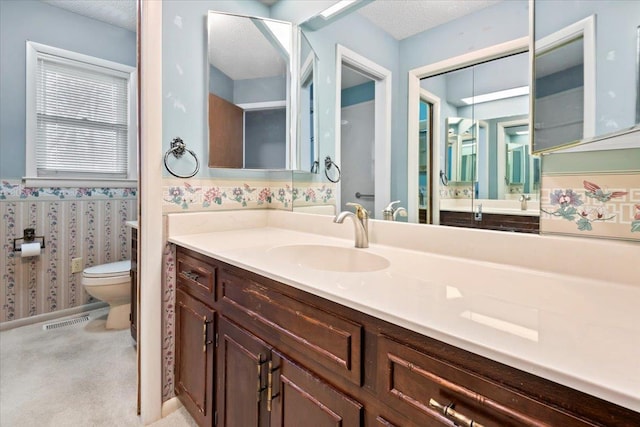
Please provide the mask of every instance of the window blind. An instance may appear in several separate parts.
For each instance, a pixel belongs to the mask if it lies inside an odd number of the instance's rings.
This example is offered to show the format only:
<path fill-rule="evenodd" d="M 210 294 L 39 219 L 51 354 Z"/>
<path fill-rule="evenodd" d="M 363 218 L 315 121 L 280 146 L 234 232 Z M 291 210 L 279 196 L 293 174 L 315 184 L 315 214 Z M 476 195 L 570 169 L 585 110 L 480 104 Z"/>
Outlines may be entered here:
<path fill-rule="evenodd" d="M 128 75 L 118 71 L 47 55 L 40 55 L 37 60 L 36 93 L 37 128 L 36 135 L 36 163 L 38 176 L 103 176 L 113 178 L 126 178 L 128 169 Z"/>

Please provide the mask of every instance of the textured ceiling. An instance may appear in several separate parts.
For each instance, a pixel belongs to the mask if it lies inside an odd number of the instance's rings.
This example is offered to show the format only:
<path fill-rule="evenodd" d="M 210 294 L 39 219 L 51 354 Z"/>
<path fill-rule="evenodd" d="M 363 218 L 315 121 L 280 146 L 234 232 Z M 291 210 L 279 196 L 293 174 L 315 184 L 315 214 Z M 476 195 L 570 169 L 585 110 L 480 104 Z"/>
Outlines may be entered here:
<path fill-rule="evenodd" d="M 209 13 L 208 21 L 209 31 L 208 51 L 210 64 L 216 67 L 233 80 L 238 80 L 280 76 L 284 75 L 286 71 L 286 65 L 281 55 L 265 37 L 251 19 L 239 16 L 214 13 Z"/>
<path fill-rule="evenodd" d="M 136 0 L 40 0 L 43 2 L 88 17 L 114 25 L 132 31 L 136 32 Z"/>
<path fill-rule="evenodd" d="M 463 1 L 441 0 L 376 0 L 356 11 L 362 15 L 394 37 L 395 39 L 400 40 L 466 15 L 500 2 L 502 0 L 471 0 Z"/>

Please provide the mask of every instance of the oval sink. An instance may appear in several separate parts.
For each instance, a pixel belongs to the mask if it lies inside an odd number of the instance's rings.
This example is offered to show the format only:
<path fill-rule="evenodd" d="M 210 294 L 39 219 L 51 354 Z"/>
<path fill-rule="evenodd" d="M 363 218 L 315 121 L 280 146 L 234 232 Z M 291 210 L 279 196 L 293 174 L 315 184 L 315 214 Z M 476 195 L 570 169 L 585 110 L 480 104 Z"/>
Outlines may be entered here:
<path fill-rule="evenodd" d="M 385 269 L 390 265 L 389 261 L 384 257 L 367 252 L 362 249 L 323 245 L 304 245 L 290 245 L 271 248 L 268 252 L 282 260 L 288 262 L 304 267 L 319 270 L 343 272 L 370 272 Z"/>

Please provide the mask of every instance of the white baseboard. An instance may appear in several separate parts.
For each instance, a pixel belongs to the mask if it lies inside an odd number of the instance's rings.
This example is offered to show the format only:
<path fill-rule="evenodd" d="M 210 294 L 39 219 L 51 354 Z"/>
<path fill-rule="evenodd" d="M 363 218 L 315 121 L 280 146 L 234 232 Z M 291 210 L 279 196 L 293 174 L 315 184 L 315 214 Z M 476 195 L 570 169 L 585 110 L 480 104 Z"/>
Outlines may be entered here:
<path fill-rule="evenodd" d="M 177 410 L 181 408 L 183 405 L 178 398 L 174 396 L 162 404 L 162 418 L 166 417 L 167 416 Z"/>
<path fill-rule="evenodd" d="M 0 323 L 0 331 L 10 330 L 19 327 L 65 317 L 105 307 L 109 307 L 107 303 L 100 301 L 58 311 L 32 316 L 25 318 Z"/>

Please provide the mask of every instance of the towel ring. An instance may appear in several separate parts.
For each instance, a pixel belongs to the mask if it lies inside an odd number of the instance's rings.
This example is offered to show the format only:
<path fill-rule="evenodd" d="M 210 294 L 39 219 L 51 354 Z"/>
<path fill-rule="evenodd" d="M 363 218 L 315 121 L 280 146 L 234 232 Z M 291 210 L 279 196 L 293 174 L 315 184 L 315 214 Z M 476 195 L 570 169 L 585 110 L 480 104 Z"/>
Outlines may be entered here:
<path fill-rule="evenodd" d="M 442 183 L 444 186 L 448 186 L 449 182 L 449 180 L 447 177 L 445 172 L 441 170 L 440 171 L 440 179 Z"/>
<path fill-rule="evenodd" d="M 330 156 L 325 157 L 325 175 L 330 182 L 335 183 L 339 182 L 341 177 L 341 173 L 340 169 L 336 163 L 332 160 Z M 334 165 L 337 171 L 337 177 L 335 180 L 329 177 L 328 172 L 331 168 Z"/>
<path fill-rule="evenodd" d="M 171 148 L 165 153 L 164 158 L 164 164 L 167 170 L 174 176 L 180 178 L 190 178 L 194 176 L 198 173 L 200 166 L 199 160 L 193 150 L 187 149 L 185 144 L 181 138 L 177 137 L 171 141 Z M 190 174 L 182 175 L 175 173 L 168 165 L 167 161 L 169 154 L 173 154 L 174 157 L 178 159 L 181 158 L 185 151 L 189 152 L 192 155 L 196 162 L 196 166 L 194 171 Z"/>

